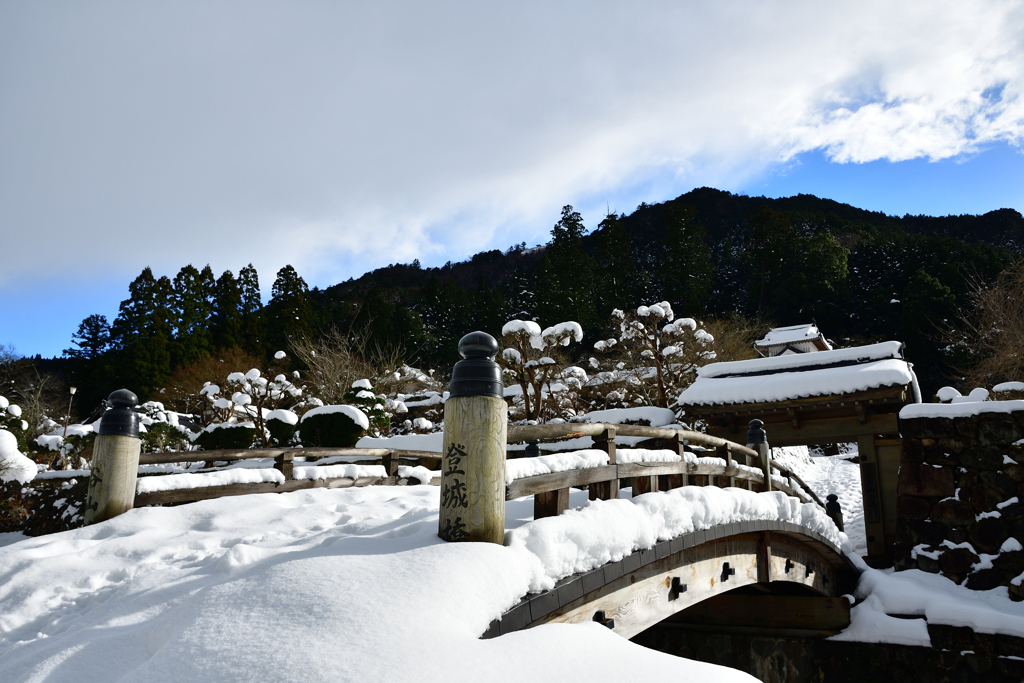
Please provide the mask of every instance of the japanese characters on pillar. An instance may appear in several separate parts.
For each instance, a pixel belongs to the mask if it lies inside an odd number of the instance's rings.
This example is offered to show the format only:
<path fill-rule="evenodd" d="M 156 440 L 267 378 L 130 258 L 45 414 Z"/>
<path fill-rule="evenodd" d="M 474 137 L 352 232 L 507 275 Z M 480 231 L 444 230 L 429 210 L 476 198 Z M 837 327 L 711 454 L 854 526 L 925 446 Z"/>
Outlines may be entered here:
<path fill-rule="evenodd" d="M 504 540 L 505 460 L 507 429 L 507 405 L 504 400 L 500 368 L 493 360 L 498 350 L 497 340 L 483 332 L 472 332 L 459 341 L 459 351 L 464 359 L 457 363 L 453 371 L 449 397 L 445 404 L 439 534 L 445 541 L 482 541 L 502 544 Z"/>

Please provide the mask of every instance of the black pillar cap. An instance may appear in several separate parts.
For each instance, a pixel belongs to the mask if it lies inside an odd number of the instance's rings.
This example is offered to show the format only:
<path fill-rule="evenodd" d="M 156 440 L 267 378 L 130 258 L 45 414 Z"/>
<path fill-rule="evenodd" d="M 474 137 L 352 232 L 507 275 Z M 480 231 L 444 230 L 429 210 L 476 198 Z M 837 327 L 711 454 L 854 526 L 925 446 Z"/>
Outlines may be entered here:
<path fill-rule="evenodd" d="M 449 397 L 470 396 L 486 396 L 503 397 L 503 385 L 500 366 L 493 360 L 498 351 L 498 342 L 487 333 L 476 331 L 463 336 L 458 345 L 460 355 L 465 359 L 455 364 L 450 385 Z"/>
<path fill-rule="evenodd" d="M 749 428 L 747 436 L 747 444 L 751 445 L 763 443 L 767 443 L 766 433 L 764 429 L 764 423 L 758 419 L 754 419 L 749 422 Z"/>
<path fill-rule="evenodd" d="M 120 389 L 110 394 L 107 401 L 110 408 L 102 415 L 98 435 L 118 435 L 139 438 L 139 415 L 133 410 L 138 404 L 138 398 L 134 393 L 126 389 Z"/>

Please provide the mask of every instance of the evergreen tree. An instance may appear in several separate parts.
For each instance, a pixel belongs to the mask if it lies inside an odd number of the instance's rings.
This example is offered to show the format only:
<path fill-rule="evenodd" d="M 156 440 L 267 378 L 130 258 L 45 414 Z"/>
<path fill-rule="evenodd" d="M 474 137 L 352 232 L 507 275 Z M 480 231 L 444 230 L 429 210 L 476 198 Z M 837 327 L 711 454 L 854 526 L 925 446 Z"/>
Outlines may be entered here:
<path fill-rule="evenodd" d="M 266 321 L 262 305 L 257 271 L 251 263 L 239 271 L 238 284 L 241 300 L 242 348 L 248 352 L 259 357 L 265 355 Z"/>
<path fill-rule="evenodd" d="M 472 330 L 470 297 L 450 277 L 440 281 L 432 274 L 421 294 L 420 301 L 416 309 L 421 319 L 426 339 L 424 353 L 433 363 L 448 365 L 458 361 L 457 343 L 462 336 Z M 389 331 L 382 336 L 391 337 L 393 332 Z M 375 321 L 374 327 L 380 330 L 381 326 Z"/>
<path fill-rule="evenodd" d="M 762 207 L 749 218 L 750 231 L 747 242 L 747 260 L 751 283 L 748 289 L 750 298 L 750 309 L 760 315 L 789 311 L 787 303 L 799 298 L 793 296 L 787 285 L 791 284 L 789 276 L 798 272 L 803 260 L 799 249 L 800 241 L 788 214 Z"/>
<path fill-rule="evenodd" d="M 72 339 L 72 345 L 79 347 L 65 350 L 64 354 L 69 360 L 72 383 L 78 389 L 77 400 L 80 406 L 90 409 L 106 397 L 115 389 L 110 382 L 110 370 L 108 360 L 105 356 L 110 346 L 110 327 L 106 316 L 95 314 L 89 316 L 82 321 Z"/>
<path fill-rule="evenodd" d="M 598 284 L 597 289 L 599 313 L 606 314 L 616 308 L 629 308 L 637 306 L 637 266 L 630 238 L 622 223 L 621 217 L 610 213 L 600 222 L 597 237 Z"/>
<path fill-rule="evenodd" d="M 596 264 L 584 249 L 582 239 L 585 230 L 581 215 L 573 210 L 573 206 L 567 205 L 563 208 L 561 218 L 552 229 L 552 240 L 548 245 L 538 273 L 538 314 L 542 320 L 576 321 L 586 330 L 592 330 L 597 323 L 597 317 L 594 293 Z"/>
<path fill-rule="evenodd" d="M 536 312 L 537 308 L 534 284 L 521 269 L 515 268 L 505 285 L 505 291 L 506 309 L 508 313 L 508 319 L 518 319 L 535 321 L 537 319 Z"/>
<path fill-rule="evenodd" d="M 667 211 L 665 230 L 665 242 L 660 265 L 664 289 L 663 297 L 674 304 L 686 317 L 703 314 L 711 293 L 714 269 L 707 240 L 707 230 L 697 222 L 695 209 L 672 206 Z"/>
<path fill-rule="evenodd" d="M 215 281 L 212 309 L 211 333 L 213 348 L 218 349 L 226 349 L 243 346 L 242 327 L 243 323 L 242 298 L 240 287 L 232 272 L 228 269 Z"/>
<path fill-rule="evenodd" d="M 212 272 L 208 266 L 201 272 L 190 264 L 182 268 L 174 278 L 173 290 L 174 356 L 174 367 L 182 367 L 188 365 L 200 358 L 208 357 L 212 349 L 210 329 L 211 305 L 210 301 L 214 284 Z"/>
<path fill-rule="evenodd" d="M 171 309 L 174 291 L 170 280 L 165 275 L 156 280 L 150 268 L 146 267 L 138 277 L 129 285 L 130 297 L 121 303 L 118 316 L 111 327 L 111 338 L 116 354 L 119 383 L 132 390 L 144 399 L 159 390 L 171 373 L 171 350 L 172 340 Z"/>
<path fill-rule="evenodd" d="M 291 265 L 287 265 L 278 271 L 272 290 L 271 300 L 268 304 L 268 332 L 267 337 L 271 347 L 270 352 L 287 349 L 290 340 L 310 338 L 316 326 L 315 316 L 307 284 Z"/>

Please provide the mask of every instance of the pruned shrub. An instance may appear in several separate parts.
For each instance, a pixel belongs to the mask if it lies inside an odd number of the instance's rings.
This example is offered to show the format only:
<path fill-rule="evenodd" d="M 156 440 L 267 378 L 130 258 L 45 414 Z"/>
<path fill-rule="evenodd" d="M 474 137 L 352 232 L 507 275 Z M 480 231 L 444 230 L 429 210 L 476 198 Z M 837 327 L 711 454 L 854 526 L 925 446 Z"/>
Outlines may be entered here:
<path fill-rule="evenodd" d="M 210 425 L 201 432 L 194 442 L 204 450 L 239 449 L 247 449 L 252 448 L 259 438 L 259 432 L 251 422 L 243 423 L 225 423 Z"/>
<path fill-rule="evenodd" d="M 309 447 L 353 447 L 369 426 L 369 419 L 360 409 L 346 405 L 331 405 L 315 408 L 307 412 L 302 418 L 300 434 L 302 445 Z"/>
<path fill-rule="evenodd" d="M 265 421 L 265 425 L 270 434 L 270 444 L 273 446 L 282 447 L 291 445 L 293 439 L 298 427 L 298 417 L 294 412 L 287 410 L 280 409 L 269 412 Z"/>

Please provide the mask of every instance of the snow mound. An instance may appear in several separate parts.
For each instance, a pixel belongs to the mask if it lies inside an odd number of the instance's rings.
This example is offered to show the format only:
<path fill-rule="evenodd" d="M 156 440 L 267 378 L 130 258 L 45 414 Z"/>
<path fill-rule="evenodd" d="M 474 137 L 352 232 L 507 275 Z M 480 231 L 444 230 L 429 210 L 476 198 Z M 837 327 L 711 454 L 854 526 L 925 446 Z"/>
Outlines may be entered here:
<path fill-rule="evenodd" d="M 303 415 L 302 422 L 311 416 L 340 413 L 345 414 L 364 430 L 369 429 L 369 422 L 367 416 L 359 409 L 350 405 L 327 405 L 314 408 Z"/>
<path fill-rule="evenodd" d="M 5 483 L 15 481 L 24 484 L 32 480 L 36 475 L 38 471 L 37 465 L 33 461 L 21 454 L 17 447 L 17 440 L 13 433 L 0 428 L 0 482 Z"/>

